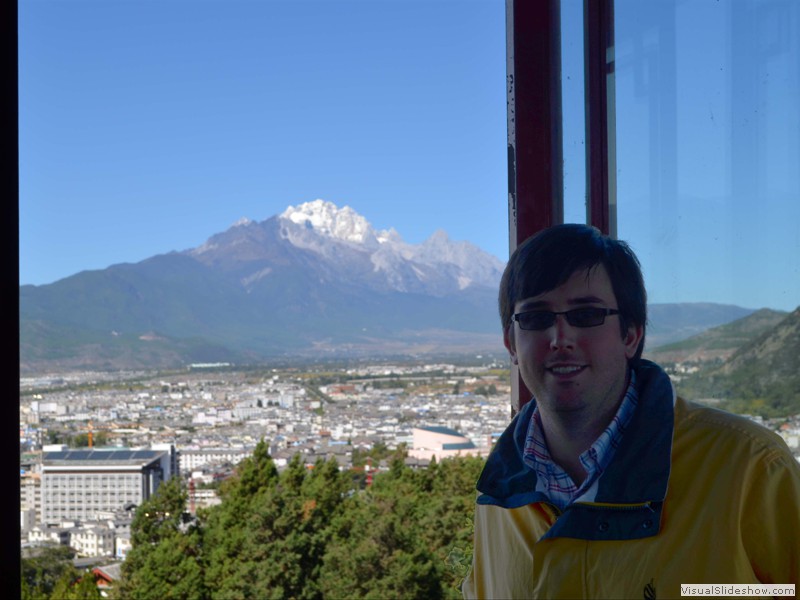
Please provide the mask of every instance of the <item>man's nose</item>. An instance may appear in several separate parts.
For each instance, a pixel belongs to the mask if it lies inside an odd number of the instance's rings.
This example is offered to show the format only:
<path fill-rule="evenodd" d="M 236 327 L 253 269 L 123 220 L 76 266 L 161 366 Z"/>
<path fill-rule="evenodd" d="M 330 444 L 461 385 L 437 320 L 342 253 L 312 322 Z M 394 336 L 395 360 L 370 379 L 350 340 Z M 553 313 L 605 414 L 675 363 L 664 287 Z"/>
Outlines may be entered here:
<path fill-rule="evenodd" d="M 567 322 L 566 315 L 560 314 L 555 316 L 555 320 L 553 324 L 550 328 L 550 346 L 555 349 L 562 348 L 568 348 L 574 346 L 574 327 Z"/>

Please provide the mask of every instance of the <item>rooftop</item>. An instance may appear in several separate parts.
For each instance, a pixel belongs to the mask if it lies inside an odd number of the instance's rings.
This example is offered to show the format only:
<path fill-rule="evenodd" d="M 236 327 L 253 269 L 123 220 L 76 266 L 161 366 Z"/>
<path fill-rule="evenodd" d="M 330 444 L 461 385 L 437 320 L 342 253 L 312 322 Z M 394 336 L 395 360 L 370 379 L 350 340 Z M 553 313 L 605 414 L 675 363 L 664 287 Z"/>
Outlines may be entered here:
<path fill-rule="evenodd" d="M 97 464 L 104 465 L 137 465 L 150 462 L 165 454 L 164 450 L 93 450 L 84 449 L 53 452 L 44 452 L 42 460 L 44 465 L 93 465 Z"/>

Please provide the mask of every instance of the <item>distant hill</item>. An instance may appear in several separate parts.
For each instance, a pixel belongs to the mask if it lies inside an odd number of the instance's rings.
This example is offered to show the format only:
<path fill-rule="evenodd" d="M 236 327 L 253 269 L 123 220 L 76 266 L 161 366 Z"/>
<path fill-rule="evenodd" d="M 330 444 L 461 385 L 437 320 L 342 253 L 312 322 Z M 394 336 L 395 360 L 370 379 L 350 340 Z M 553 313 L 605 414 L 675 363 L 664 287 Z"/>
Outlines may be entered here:
<path fill-rule="evenodd" d="M 242 220 L 197 248 L 156 256 L 135 264 L 114 265 L 104 270 L 82 272 L 49 285 L 20 287 L 21 363 L 22 372 L 85 367 L 107 368 L 156 367 L 219 360 L 250 363 L 293 356 L 323 359 L 334 356 L 382 356 L 503 351 L 496 315 L 496 293 L 504 263 L 470 243 L 453 241 L 441 230 L 419 245 L 406 244 L 395 230 L 378 231 L 351 209 L 319 200 L 291 208 L 262 222 Z"/>
<path fill-rule="evenodd" d="M 647 349 L 651 350 L 669 344 L 689 338 L 710 328 L 732 322 L 752 314 L 755 310 L 732 305 L 709 303 L 655 303 L 648 305 Z"/>
<path fill-rule="evenodd" d="M 722 361 L 730 357 L 739 349 L 774 327 L 786 317 L 787 312 L 768 309 L 761 309 L 729 323 L 711 328 L 681 341 L 659 346 L 647 352 L 647 356 L 656 362 L 667 363 Z"/>
<path fill-rule="evenodd" d="M 152 332 L 146 332 L 140 335 L 114 332 L 110 334 L 89 329 L 55 325 L 49 322 L 25 320 L 21 324 L 21 369 L 23 373 L 59 372 L 79 369 L 100 370 L 152 369 L 157 367 L 163 369 L 178 369 L 196 363 L 222 363 L 245 364 L 256 361 L 257 357 L 234 351 L 199 338 L 172 339 Z"/>
<path fill-rule="evenodd" d="M 724 406 L 736 412 L 757 414 L 767 417 L 800 414 L 800 306 L 765 332 L 743 345 L 720 365 L 704 369 L 680 382 L 677 388 L 691 398 L 715 398 L 721 400 Z"/>
<path fill-rule="evenodd" d="M 21 369 L 23 373 L 76 369 L 174 368 L 197 362 L 254 363 L 300 359 L 314 361 L 352 357 L 428 357 L 471 354 L 505 355 L 497 312 L 497 291 L 504 263 L 468 242 L 452 240 L 440 229 L 421 244 L 407 244 L 395 230 L 377 231 L 353 209 L 318 200 L 292 207 L 260 223 L 244 219 L 195 248 L 152 257 L 135 264 L 117 264 L 102 270 L 82 272 L 48 285 L 20 287 Z M 656 304 L 649 306 L 648 350 L 753 313 L 751 309 L 717 304 Z"/>

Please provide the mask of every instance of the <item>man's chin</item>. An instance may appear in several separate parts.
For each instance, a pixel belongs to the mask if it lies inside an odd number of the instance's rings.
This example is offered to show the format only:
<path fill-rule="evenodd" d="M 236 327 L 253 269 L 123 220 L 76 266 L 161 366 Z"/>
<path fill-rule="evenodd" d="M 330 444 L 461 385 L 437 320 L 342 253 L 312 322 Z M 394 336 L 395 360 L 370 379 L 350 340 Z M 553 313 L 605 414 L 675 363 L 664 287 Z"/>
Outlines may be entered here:
<path fill-rule="evenodd" d="M 580 400 L 572 400 L 568 401 L 560 401 L 555 404 L 555 411 L 560 414 L 571 414 L 583 412 L 586 408 L 586 404 Z"/>
<path fill-rule="evenodd" d="M 538 404 L 546 409 L 556 413 L 573 413 L 580 412 L 586 409 L 587 405 L 582 397 L 574 394 L 565 394 L 547 394 Z"/>

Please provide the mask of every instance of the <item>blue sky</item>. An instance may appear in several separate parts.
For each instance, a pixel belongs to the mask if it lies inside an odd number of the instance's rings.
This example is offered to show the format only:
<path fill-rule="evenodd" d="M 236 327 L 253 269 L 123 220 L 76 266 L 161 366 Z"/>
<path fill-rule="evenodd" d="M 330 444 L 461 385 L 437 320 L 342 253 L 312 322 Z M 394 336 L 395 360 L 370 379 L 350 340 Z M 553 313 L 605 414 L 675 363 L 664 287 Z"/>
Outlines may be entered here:
<path fill-rule="evenodd" d="M 45 284 L 81 271 L 197 246 L 243 217 L 261 221 L 293 205 L 319 198 L 355 208 L 378 228 L 395 227 L 406 240 L 416 244 L 441 228 L 504 259 L 507 254 L 505 11 L 502 0 L 222 1 L 20 0 L 20 283 Z M 619 233 L 641 256 L 652 301 L 709 301 L 787 309 L 800 305 L 800 145 L 797 5 L 791 6 L 786 35 L 771 31 L 787 21 L 778 9 L 749 17 L 724 2 L 697 2 L 691 6 L 619 0 L 617 4 L 617 104 Z M 565 216 L 572 221 L 582 220 L 584 194 L 580 2 L 564 2 Z M 760 23 L 742 51 L 730 42 L 740 23 Z M 670 30 L 680 42 L 671 62 L 656 58 L 670 47 Z"/>
<path fill-rule="evenodd" d="M 242 217 L 263 220 L 295 204 L 320 198 L 352 207 L 381 229 L 394 226 L 408 242 L 420 242 L 439 228 L 501 256 L 505 249 L 506 214 L 504 10 L 495 2 L 223 2 L 23 1 L 20 6 L 21 154 L 21 282 L 45 283 L 81 270 L 196 246 Z"/>

